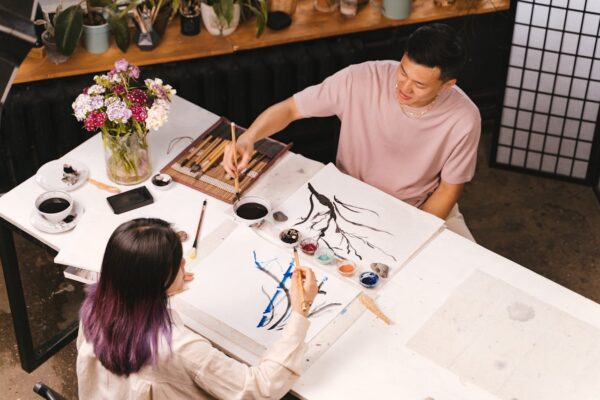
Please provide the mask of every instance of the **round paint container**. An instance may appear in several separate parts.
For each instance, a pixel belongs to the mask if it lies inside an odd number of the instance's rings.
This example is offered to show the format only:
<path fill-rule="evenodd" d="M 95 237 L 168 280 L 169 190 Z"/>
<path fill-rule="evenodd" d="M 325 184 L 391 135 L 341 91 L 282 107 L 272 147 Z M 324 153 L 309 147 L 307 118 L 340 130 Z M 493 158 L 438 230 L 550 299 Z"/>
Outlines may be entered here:
<path fill-rule="evenodd" d="M 248 226 L 255 227 L 259 226 L 264 221 L 271 211 L 271 205 L 269 201 L 261 197 L 255 196 L 245 196 L 233 204 L 233 210 L 236 221 L 240 222 Z"/>
<path fill-rule="evenodd" d="M 300 241 L 300 247 L 303 252 L 308 255 L 314 255 L 317 250 L 319 246 L 318 241 L 318 239 L 314 237 L 310 237 L 312 238 L 306 238 Z"/>
<path fill-rule="evenodd" d="M 359 276 L 359 281 L 361 285 L 367 288 L 372 288 L 376 286 L 378 284 L 379 280 L 379 274 L 378 276 L 375 272 L 368 271 L 361 273 Z"/>
<path fill-rule="evenodd" d="M 355 263 L 349 260 L 340 260 L 338 263 L 337 269 L 340 274 L 344 276 L 349 277 L 353 275 L 356 271 L 356 267 Z"/>
<path fill-rule="evenodd" d="M 316 251 L 314 255 L 318 262 L 325 265 L 330 264 L 334 261 L 335 257 L 334 253 L 330 248 L 326 247 L 319 247 Z"/>
<path fill-rule="evenodd" d="M 173 180 L 171 176 L 167 174 L 163 173 L 159 173 L 159 174 L 154 175 L 151 180 L 152 183 L 154 187 L 160 190 L 165 190 L 169 188 L 172 184 Z"/>
<path fill-rule="evenodd" d="M 283 244 L 289 247 L 295 247 L 298 243 L 300 238 L 300 234 L 298 230 L 293 228 L 288 228 L 290 229 L 285 229 L 280 232 L 279 237 L 279 238 Z"/>

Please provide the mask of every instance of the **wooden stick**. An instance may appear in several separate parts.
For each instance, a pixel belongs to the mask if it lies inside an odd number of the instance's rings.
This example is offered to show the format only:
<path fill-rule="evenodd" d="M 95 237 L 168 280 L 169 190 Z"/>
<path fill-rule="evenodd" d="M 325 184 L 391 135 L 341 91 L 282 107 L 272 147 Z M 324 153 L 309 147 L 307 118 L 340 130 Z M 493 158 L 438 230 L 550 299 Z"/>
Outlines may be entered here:
<path fill-rule="evenodd" d="M 249 172 L 261 161 L 266 157 L 264 154 L 260 154 L 253 160 L 251 160 L 250 164 L 242 171 L 241 175 L 240 175 L 242 179 L 246 177 Z"/>
<path fill-rule="evenodd" d="M 192 248 L 190 252 L 189 258 L 193 260 L 194 259 L 196 258 L 197 252 L 197 245 L 201 228 L 204 216 L 207 203 L 207 202 L 206 198 L 203 202 L 201 213 L 200 215 L 196 233 Z"/>
<path fill-rule="evenodd" d="M 105 190 L 112 193 L 120 193 L 121 191 L 119 188 L 105 184 L 94 179 L 88 177 L 88 182 L 103 190 Z"/>
<path fill-rule="evenodd" d="M 359 294 L 359 299 L 363 305 L 377 317 L 384 321 L 387 325 L 390 325 L 391 321 L 377 306 L 372 298 L 367 295 L 363 293 Z"/>
<path fill-rule="evenodd" d="M 204 174 L 205 173 L 223 156 L 225 148 L 229 141 L 223 141 L 217 148 L 213 153 L 213 154 L 202 167 L 201 170 Z"/>
<path fill-rule="evenodd" d="M 234 169 L 234 189 L 236 198 L 239 200 L 240 197 L 239 192 L 239 174 L 237 165 L 237 161 L 236 138 L 236 130 L 235 123 L 231 121 L 231 140 L 232 150 Z"/>
<path fill-rule="evenodd" d="M 297 249 L 294 247 L 293 251 L 295 266 L 298 272 L 297 277 L 301 298 L 302 311 L 305 312 L 307 311 L 308 305 L 305 300 L 305 298 L 302 277 L 302 273 L 300 269 L 299 256 Z"/>
<path fill-rule="evenodd" d="M 218 145 L 222 143 L 222 138 L 217 138 L 209 144 L 194 160 L 194 161 L 190 167 L 191 171 L 194 172 L 198 171 L 201 167 L 201 163 L 211 155 L 213 151 Z"/>

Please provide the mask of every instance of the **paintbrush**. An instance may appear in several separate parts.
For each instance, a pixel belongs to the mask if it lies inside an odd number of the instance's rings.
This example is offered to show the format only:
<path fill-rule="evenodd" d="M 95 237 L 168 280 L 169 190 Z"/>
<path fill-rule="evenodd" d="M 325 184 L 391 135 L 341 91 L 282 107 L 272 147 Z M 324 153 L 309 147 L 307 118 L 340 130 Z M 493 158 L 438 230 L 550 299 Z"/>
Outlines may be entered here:
<path fill-rule="evenodd" d="M 190 259 L 193 260 L 196 258 L 197 254 L 197 246 L 201 228 L 204 216 L 207 203 L 207 202 L 206 198 L 203 202 L 201 213 L 200 215 L 196 233 L 192 248 L 190 251 L 189 256 Z"/>
<path fill-rule="evenodd" d="M 190 167 L 191 172 L 196 172 L 201 168 L 201 163 L 206 159 L 213 153 L 214 149 L 218 147 L 222 142 L 222 138 L 217 138 L 209 144 L 204 150 L 204 151 L 195 158 L 193 163 Z"/>
<path fill-rule="evenodd" d="M 235 123 L 231 121 L 231 142 L 233 159 L 234 169 L 234 186 L 235 196 L 238 201 L 240 200 L 239 187 L 239 174 L 237 164 L 236 138 L 236 132 Z"/>
<path fill-rule="evenodd" d="M 257 166 L 257 164 L 263 160 L 266 156 L 266 155 L 257 153 L 257 157 L 253 158 L 248 166 L 244 169 L 240 175 L 241 180 L 243 180 L 252 169 Z"/>
<path fill-rule="evenodd" d="M 307 311 L 308 305 L 306 301 L 305 300 L 304 290 L 303 286 L 302 273 L 300 269 L 299 256 L 298 252 L 296 247 L 294 247 L 293 252 L 295 265 L 298 272 L 297 277 L 301 298 L 302 311 L 305 312 Z"/>
<path fill-rule="evenodd" d="M 194 158 L 203 147 L 211 140 L 212 136 L 208 135 L 197 147 L 190 149 L 186 158 L 180 162 L 181 167 L 183 167 Z"/>
<path fill-rule="evenodd" d="M 205 173 L 223 156 L 225 148 L 229 141 L 225 140 L 227 141 L 222 142 L 214 151 L 212 155 L 202 164 L 201 173 Z"/>
<path fill-rule="evenodd" d="M 377 306 L 372 298 L 367 295 L 363 293 L 359 294 L 359 299 L 363 305 L 377 317 L 384 321 L 387 325 L 390 325 L 391 321 Z"/>

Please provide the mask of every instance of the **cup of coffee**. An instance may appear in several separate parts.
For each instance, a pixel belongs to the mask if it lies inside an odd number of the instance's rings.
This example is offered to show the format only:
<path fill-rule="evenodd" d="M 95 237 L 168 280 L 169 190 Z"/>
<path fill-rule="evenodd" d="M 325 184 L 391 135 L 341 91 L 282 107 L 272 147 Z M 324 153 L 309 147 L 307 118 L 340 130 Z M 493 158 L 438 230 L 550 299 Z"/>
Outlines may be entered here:
<path fill-rule="evenodd" d="M 256 196 L 245 196 L 233 204 L 234 215 L 236 220 L 248 226 L 255 227 L 259 227 L 271 211 L 271 205 L 269 201 L 263 198 Z"/>
<path fill-rule="evenodd" d="M 38 213 L 45 219 L 53 223 L 57 223 L 63 220 L 71 213 L 73 206 L 73 199 L 68 193 L 60 191 L 50 191 L 42 194 L 35 200 L 35 206 Z"/>

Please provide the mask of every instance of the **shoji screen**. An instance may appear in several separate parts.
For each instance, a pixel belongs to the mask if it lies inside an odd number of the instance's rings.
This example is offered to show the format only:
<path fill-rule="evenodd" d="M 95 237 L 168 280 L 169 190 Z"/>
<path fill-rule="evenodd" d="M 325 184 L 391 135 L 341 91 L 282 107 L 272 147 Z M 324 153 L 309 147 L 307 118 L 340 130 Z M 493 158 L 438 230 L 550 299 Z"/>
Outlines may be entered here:
<path fill-rule="evenodd" d="M 600 104 L 600 0 L 518 0 L 516 6 L 515 21 L 502 116 L 492 155 L 493 164 L 548 175 L 595 185 L 600 162 L 598 153 L 599 139 L 598 119 Z"/>

